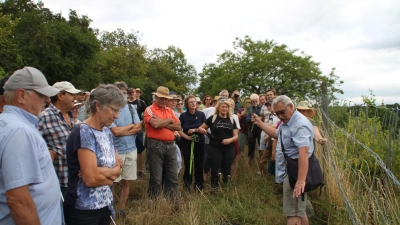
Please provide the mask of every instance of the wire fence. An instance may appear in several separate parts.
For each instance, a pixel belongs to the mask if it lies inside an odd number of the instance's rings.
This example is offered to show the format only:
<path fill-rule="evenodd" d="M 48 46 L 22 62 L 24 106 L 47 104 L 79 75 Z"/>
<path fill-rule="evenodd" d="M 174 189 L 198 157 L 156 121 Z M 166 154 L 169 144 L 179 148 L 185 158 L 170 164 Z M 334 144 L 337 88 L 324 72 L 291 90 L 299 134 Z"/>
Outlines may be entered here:
<path fill-rule="evenodd" d="M 398 179 L 400 172 L 400 141 L 398 120 L 399 116 L 399 108 L 378 107 L 352 104 L 342 100 L 333 103 L 326 107 L 320 107 L 317 120 L 321 131 L 329 140 L 328 144 L 317 155 L 321 160 L 324 170 L 326 182 L 325 188 L 328 196 L 335 208 L 348 224 L 400 224 L 400 207 L 399 203 L 400 183 Z"/>

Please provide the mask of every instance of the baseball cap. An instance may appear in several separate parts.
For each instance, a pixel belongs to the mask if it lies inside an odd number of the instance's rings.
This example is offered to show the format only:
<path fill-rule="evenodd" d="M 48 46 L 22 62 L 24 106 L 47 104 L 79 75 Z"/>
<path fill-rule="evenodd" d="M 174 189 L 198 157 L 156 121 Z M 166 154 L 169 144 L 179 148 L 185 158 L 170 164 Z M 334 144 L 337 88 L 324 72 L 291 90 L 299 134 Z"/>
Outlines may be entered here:
<path fill-rule="evenodd" d="M 63 82 L 56 82 L 53 86 L 53 87 L 58 89 L 60 91 L 64 90 L 65 91 L 72 94 L 77 94 L 83 91 L 76 89 L 75 88 L 71 83 L 66 81 L 61 81 Z"/>
<path fill-rule="evenodd" d="M 25 67 L 21 69 L 16 71 L 15 71 L 4 85 L 4 90 L 16 90 L 20 88 L 29 90 L 33 90 L 46 96 L 53 96 L 57 94 L 59 90 L 49 85 L 45 77 L 42 72 L 35 68 L 31 67 Z"/>
<path fill-rule="evenodd" d="M 0 80 L 0 95 L 3 95 L 4 93 L 4 89 L 3 88 L 8 79 L 9 79 L 10 75 L 8 76 L 7 76 Z"/>
<path fill-rule="evenodd" d="M 127 93 L 130 93 L 136 89 L 132 87 L 131 87 L 127 89 Z"/>

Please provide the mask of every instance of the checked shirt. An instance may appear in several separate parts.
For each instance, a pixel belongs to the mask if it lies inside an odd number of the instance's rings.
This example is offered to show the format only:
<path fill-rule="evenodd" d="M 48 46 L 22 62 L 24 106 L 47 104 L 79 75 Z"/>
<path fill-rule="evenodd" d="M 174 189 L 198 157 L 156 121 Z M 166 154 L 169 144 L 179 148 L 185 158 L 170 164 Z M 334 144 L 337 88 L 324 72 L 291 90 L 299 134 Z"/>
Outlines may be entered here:
<path fill-rule="evenodd" d="M 66 145 L 67 139 L 74 125 L 71 112 L 68 112 L 71 120 L 72 127 L 69 127 L 64 118 L 61 111 L 52 104 L 44 110 L 38 124 L 38 129 L 42 135 L 47 144 L 49 150 L 55 151 L 58 154 L 53 163 L 61 186 L 63 187 L 67 187 L 68 179 L 68 169 L 66 157 Z"/>

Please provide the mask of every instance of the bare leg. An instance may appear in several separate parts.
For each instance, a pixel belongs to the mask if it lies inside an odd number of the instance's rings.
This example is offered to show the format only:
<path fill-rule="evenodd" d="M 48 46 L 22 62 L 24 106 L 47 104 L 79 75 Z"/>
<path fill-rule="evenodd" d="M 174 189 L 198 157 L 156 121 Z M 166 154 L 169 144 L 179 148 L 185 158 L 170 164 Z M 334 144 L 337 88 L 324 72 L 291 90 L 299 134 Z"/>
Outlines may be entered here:
<path fill-rule="evenodd" d="M 122 178 L 121 183 L 121 187 L 119 203 L 119 210 L 124 210 L 129 194 L 129 187 L 130 181 L 128 180 L 123 180 Z"/>
<path fill-rule="evenodd" d="M 303 216 L 305 217 L 288 217 L 287 225 L 309 225 L 309 223 L 307 215 Z"/>

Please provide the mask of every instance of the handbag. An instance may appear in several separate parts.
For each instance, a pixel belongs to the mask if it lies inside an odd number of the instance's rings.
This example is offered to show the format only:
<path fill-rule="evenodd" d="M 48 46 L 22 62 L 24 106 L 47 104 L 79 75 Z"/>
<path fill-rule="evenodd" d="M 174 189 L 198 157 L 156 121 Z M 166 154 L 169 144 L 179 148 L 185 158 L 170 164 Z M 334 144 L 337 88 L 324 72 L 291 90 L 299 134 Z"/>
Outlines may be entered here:
<path fill-rule="evenodd" d="M 313 151 L 312 155 L 308 158 L 308 170 L 306 178 L 306 183 L 305 190 L 303 191 L 307 192 L 312 191 L 319 187 L 323 188 L 322 187 L 324 184 L 324 179 L 320 165 L 319 161 L 318 160 Z M 289 181 L 291 188 L 294 189 L 298 176 L 298 159 L 293 159 L 288 156 L 285 152 L 285 151 L 282 139 L 282 130 L 280 130 L 280 139 L 282 151 L 284 155 L 286 162 L 286 168 Z"/>

